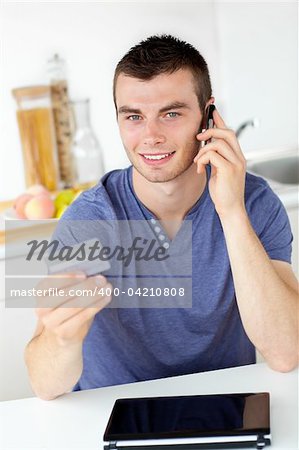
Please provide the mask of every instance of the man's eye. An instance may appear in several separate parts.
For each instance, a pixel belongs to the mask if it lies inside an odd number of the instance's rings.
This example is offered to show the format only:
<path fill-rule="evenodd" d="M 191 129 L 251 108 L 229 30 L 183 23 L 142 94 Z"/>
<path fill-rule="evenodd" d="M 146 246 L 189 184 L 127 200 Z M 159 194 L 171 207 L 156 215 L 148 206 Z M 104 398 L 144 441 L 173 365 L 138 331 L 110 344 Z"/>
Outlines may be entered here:
<path fill-rule="evenodd" d="M 129 116 L 128 115 L 128 119 L 132 121 L 136 121 L 141 120 L 141 116 L 139 115 L 135 115 L 137 114 Z"/>
<path fill-rule="evenodd" d="M 168 111 L 167 116 L 171 118 L 174 118 L 180 115 L 176 112 L 169 112 Z"/>

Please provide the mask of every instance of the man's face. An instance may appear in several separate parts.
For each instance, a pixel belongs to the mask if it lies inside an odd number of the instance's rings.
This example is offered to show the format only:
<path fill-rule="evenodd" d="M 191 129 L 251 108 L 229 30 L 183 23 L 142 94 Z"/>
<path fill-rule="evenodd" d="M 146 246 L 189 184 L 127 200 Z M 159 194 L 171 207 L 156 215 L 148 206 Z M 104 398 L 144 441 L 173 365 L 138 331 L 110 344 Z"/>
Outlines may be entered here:
<path fill-rule="evenodd" d="M 116 89 L 116 98 L 118 121 L 121 137 L 129 159 L 137 171 L 149 181 L 154 182 L 167 182 L 179 176 L 191 166 L 199 148 L 199 144 L 195 137 L 198 132 L 202 117 L 199 106 L 192 73 L 186 69 L 182 69 L 172 74 L 161 74 L 150 80 L 145 81 L 120 74 L 117 80 Z"/>

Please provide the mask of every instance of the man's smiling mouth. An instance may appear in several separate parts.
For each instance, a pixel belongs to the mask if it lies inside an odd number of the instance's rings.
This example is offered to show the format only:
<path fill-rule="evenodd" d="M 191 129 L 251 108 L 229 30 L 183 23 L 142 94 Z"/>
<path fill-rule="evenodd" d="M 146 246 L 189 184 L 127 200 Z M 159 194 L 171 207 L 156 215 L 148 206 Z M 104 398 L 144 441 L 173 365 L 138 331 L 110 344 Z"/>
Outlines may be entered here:
<path fill-rule="evenodd" d="M 158 161 L 169 157 L 175 153 L 175 151 L 166 153 L 148 154 L 141 154 L 141 157 L 142 155 L 144 159 L 151 161 Z"/>

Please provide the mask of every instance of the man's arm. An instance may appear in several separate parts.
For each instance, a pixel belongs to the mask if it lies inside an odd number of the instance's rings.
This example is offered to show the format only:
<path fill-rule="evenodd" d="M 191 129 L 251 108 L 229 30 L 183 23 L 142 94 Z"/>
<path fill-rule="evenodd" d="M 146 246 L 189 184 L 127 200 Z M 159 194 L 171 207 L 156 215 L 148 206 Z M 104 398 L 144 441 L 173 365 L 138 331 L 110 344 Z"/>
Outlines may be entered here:
<path fill-rule="evenodd" d="M 25 361 L 27 366 L 31 384 L 33 390 L 37 396 L 45 400 L 52 400 L 58 396 L 70 391 L 80 377 L 83 368 L 82 357 L 82 342 L 74 343 L 71 345 L 62 345 L 57 339 L 55 335 L 45 329 L 39 320 L 35 335 L 25 348 Z M 38 329 L 42 331 L 38 334 Z"/>
<path fill-rule="evenodd" d="M 272 368 L 281 371 L 290 371 L 298 365 L 298 287 L 297 282 L 289 267 L 281 262 L 273 262 L 269 257 L 253 229 L 246 211 L 245 199 L 246 161 L 234 132 L 227 127 L 216 109 L 213 116 L 216 127 L 207 130 L 197 135 L 199 141 L 213 140 L 201 149 L 194 160 L 199 174 L 206 164 L 211 164 L 211 176 L 209 182 L 209 192 L 223 227 L 232 271 L 238 305 L 245 330 L 251 340 Z"/>
<path fill-rule="evenodd" d="M 112 287 L 103 276 L 98 276 L 85 279 L 84 275 L 75 275 L 67 274 L 61 279 L 44 279 L 40 288 L 46 289 L 53 287 L 53 283 L 59 283 L 59 289 L 64 291 L 65 295 L 58 299 L 42 298 L 43 306 L 36 309 L 39 321 L 33 339 L 29 342 L 25 350 L 25 361 L 27 366 L 32 387 L 37 396 L 46 400 L 50 400 L 71 390 L 80 377 L 83 368 L 82 353 L 83 341 L 89 330 L 95 315 L 105 307 L 111 301 L 111 296 L 97 295 L 91 298 L 81 299 L 77 297 L 68 297 L 69 288 L 76 286 L 80 290 L 86 289 L 103 288 L 104 293 L 109 291 Z M 60 301 L 56 307 L 51 307 L 55 301 Z M 63 297 L 65 302 L 60 303 Z"/>
<path fill-rule="evenodd" d="M 247 335 L 271 367 L 276 370 L 285 372 L 294 369 L 298 364 L 298 284 L 290 265 L 281 261 L 274 261 L 269 258 L 253 229 L 246 213 L 239 213 L 221 219 L 231 266 L 237 301 L 242 321 Z"/>

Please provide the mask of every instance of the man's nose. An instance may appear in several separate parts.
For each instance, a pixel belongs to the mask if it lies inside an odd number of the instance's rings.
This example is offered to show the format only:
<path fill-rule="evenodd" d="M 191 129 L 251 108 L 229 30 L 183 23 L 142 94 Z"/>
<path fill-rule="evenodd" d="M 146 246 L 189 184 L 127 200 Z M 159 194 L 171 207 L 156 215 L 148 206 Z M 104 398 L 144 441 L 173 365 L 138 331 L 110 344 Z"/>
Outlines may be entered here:
<path fill-rule="evenodd" d="M 156 120 L 148 120 L 145 125 L 144 132 L 144 136 L 143 140 L 145 145 L 151 146 L 159 144 L 166 142 L 166 139 L 160 124 L 158 124 Z"/>

